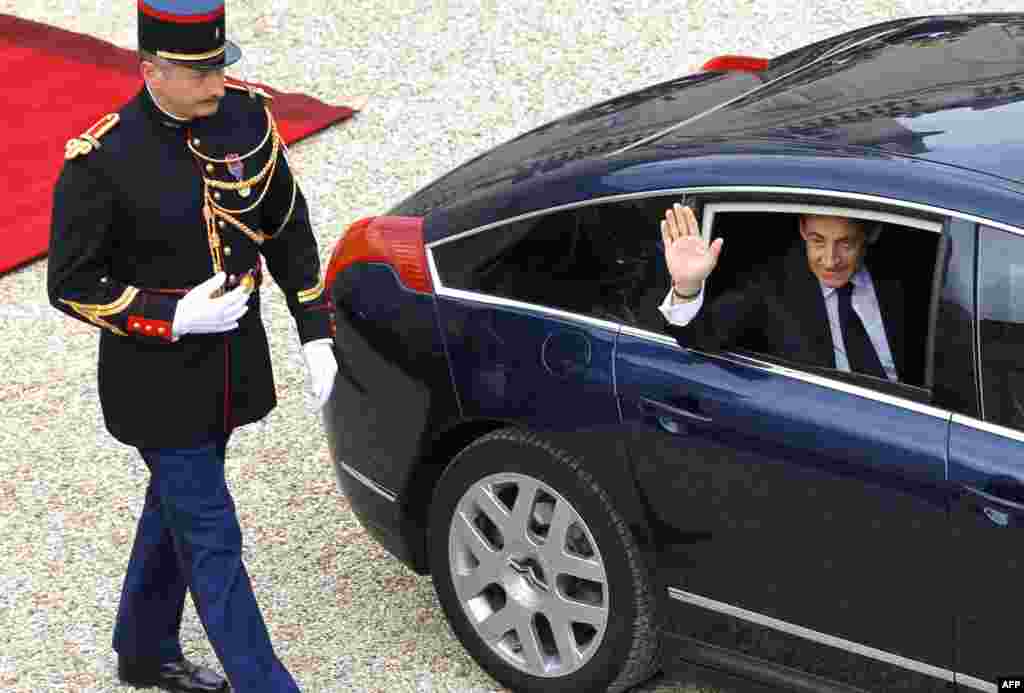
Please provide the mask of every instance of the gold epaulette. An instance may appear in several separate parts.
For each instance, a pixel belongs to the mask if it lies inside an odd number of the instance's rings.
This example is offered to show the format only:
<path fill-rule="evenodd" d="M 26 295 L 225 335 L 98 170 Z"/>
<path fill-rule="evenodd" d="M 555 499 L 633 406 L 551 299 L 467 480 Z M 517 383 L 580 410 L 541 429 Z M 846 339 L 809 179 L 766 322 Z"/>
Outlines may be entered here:
<path fill-rule="evenodd" d="M 93 125 L 80 135 L 67 141 L 65 149 L 65 159 L 73 159 L 78 156 L 90 153 L 94 149 L 101 148 L 99 139 L 117 125 L 120 119 L 119 114 L 111 113 L 104 116 Z"/>
<path fill-rule="evenodd" d="M 243 82 L 231 82 L 225 81 L 225 87 L 247 92 L 253 97 L 256 93 L 267 100 L 271 100 L 274 98 L 262 88 Z"/>

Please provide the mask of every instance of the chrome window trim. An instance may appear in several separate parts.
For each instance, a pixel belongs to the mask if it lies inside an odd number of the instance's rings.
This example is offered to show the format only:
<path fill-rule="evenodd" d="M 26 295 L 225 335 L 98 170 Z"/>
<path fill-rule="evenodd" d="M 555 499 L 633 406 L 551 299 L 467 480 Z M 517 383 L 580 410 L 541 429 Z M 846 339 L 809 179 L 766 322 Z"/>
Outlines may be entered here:
<path fill-rule="evenodd" d="M 781 375 L 814 385 L 828 388 L 897 407 L 928 415 L 941 420 L 949 420 L 952 415 L 950 411 L 873 390 L 869 388 L 836 380 L 743 355 L 742 359 L 730 358 L 731 352 L 712 354 L 698 350 L 683 347 L 672 337 L 625 325 L 621 328 L 620 333 L 671 346 L 681 351 L 690 351 L 709 358 L 716 358 L 776 375 Z"/>
<path fill-rule="evenodd" d="M 978 275 L 981 271 L 981 230 L 976 223 L 974 230 L 974 264 L 971 279 L 971 296 L 974 300 L 974 313 L 970 318 L 974 325 L 974 371 L 978 392 L 978 414 L 985 420 L 985 396 L 984 375 L 981 371 L 981 290 L 978 284 Z"/>
<path fill-rule="evenodd" d="M 986 418 L 982 365 L 980 330 L 981 319 L 981 312 L 979 304 L 978 292 L 978 276 L 980 261 L 980 254 L 978 254 L 978 258 L 975 263 L 973 283 L 974 305 L 974 314 L 972 317 L 974 325 L 975 351 L 974 359 L 977 387 L 978 407 L 980 416 L 984 419 Z M 980 234 L 976 237 L 980 240 Z"/>
<path fill-rule="evenodd" d="M 982 235 L 981 230 L 976 225 L 974 230 L 975 240 L 975 257 L 973 270 L 972 289 L 974 313 L 973 317 L 975 349 L 974 357 L 975 363 L 976 385 L 978 401 L 978 412 L 982 420 L 986 419 L 985 406 L 985 394 L 983 381 L 980 327 L 982 319 L 982 311 L 980 303 L 980 294 L 979 277 L 981 269 L 981 245 Z"/>
<path fill-rule="evenodd" d="M 997 693 L 997 685 L 971 676 L 932 665 L 811 629 L 676 588 L 669 586 L 668 591 L 670 598 L 702 608 L 724 614 L 831 647 L 844 650 L 852 653 L 946 681 L 963 684 L 982 691 Z"/>
<path fill-rule="evenodd" d="M 653 332 L 629 325 L 623 325 L 620 332 L 628 335 L 645 339 L 649 341 L 656 342 L 679 349 L 681 351 L 685 350 L 694 351 L 694 350 L 682 347 L 675 338 L 669 335 L 661 333 Z"/>
<path fill-rule="evenodd" d="M 623 326 L 616 322 L 604 320 L 541 305 L 476 292 L 454 289 L 442 288 L 435 291 L 437 295 L 480 303 L 527 310 L 536 313 L 540 313 L 604 329 L 615 333 Z"/>
<path fill-rule="evenodd" d="M 398 499 L 396 494 L 367 476 L 363 474 L 346 463 L 340 463 L 340 465 L 348 474 L 361 483 L 387 500 L 393 503 Z"/>
<path fill-rule="evenodd" d="M 956 218 L 982 224 L 1023 236 L 1024 228 L 949 209 L 881 196 L 813 188 L 778 186 L 693 186 L 604 196 L 529 212 L 479 226 L 426 244 L 427 250 L 483 232 L 538 216 L 589 206 L 656 197 L 690 194 L 736 193 L 789 194 L 867 202 Z M 441 286 L 440 278 L 434 273 L 435 286 Z"/>
<path fill-rule="evenodd" d="M 907 216 L 869 210 L 862 210 L 831 205 L 818 205 L 795 203 L 754 202 L 715 202 L 706 204 L 703 211 L 704 217 L 702 231 L 703 237 L 708 238 L 713 224 L 714 215 L 718 212 L 755 211 L 778 213 L 791 213 L 842 216 L 897 224 L 935 233 L 942 234 L 942 224 Z"/>
<path fill-rule="evenodd" d="M 1024 443 L 1024 432 L 995 423 L 981 420 L 963 414 L 955 413 L 952 418 L 951 423 L 960 424 L 967 427 Z"/>

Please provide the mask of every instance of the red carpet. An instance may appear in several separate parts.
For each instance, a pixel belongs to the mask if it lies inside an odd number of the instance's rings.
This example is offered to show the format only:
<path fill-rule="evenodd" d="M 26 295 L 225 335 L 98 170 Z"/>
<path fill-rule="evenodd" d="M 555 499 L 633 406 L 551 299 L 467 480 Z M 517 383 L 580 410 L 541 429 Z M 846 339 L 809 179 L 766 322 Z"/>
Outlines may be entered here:
<path fill-rule="evenodd" d="M 104 114 L 115 111 L 141 88 L 136 52 L 90 37 L 0 13 L 0 63 L 4 77 L 0 87 L 0 188 L 5 202 L 0 207 L 0 274 L 47 253 L 53 185 L 64 161 L 64 143 L 89 127 Z M 283 139 L 290 144 L 351 116 L 356 110 L 343 106 L 330 106 L 306 95 L 282 93 L 260 84 L 274 98 L 272 105 Z"/>

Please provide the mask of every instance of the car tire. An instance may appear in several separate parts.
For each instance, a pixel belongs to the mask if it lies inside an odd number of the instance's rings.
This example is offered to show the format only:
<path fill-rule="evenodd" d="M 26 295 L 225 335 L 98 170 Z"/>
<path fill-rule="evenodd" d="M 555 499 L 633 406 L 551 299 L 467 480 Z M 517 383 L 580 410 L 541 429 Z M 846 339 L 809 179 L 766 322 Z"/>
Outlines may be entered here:
<path fill-rule="evenodd" d="M 479 438 L 460 452 L 446 469 L 436 486 L 430 511 L 429 542 L 431 572 L 438 599 L 457 638 L 481 667 L 499 682 L 515 691 L 551 693 L 558 691 L 622 691 L 647 679 L 655 670 L 659 644 L 655 598 L 649 571 L 632 532 L 606 493 L 579 460 L 536 435 L 508 427 Z"/>

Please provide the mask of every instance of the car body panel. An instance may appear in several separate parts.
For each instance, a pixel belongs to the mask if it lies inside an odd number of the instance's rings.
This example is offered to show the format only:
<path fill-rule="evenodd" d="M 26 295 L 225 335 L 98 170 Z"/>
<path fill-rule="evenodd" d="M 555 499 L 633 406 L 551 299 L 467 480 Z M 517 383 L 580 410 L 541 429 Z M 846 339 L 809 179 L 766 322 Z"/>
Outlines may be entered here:
<path fill-rule="evenodd" d="M 451 362 L 454 385 L 462 406 L 462 415 L 467 418 L 498 418 L 522 423 L 535 428 L 574 429 L 578 427 L 618 422 L 618 412 L 613 395 L 612 354 L 617 327 L 608 329 L 536 314 L 533 310 L 442 295 L 438 299 L 438 309 Z"/>
<path fill-rule="evenodd" d="M 1020 553 L 1024 537 L 1024 437 L 1021 433 L 958 416 L 954 423 L 950 443 L 950 479 L 959 492 L 953 507 L 951 544 L 955 550 L 957 604 L 958 670 L 969 676 L 989 681 L 1019 671 L 1024 660 L 1024 647 L 1017 631 L 1024 614 L 1020 588 L 1024 581 L 1024 560 Z"/>
<path fill-rule="evenodd" d="M 406 518 L 401 508 L 414 467 L 410 462 L 420 459 L 432 435 L 447 422 L 458 420 L 459 414 L 434 309 L 434 297 L 404 288 L 392 267 L 379 263 L 354 265 L 339 275 L 331 289 L 336 311 L 335 351 L 339 367 L 334 393 L 325 407 L 324 421 L 336 474 L 360 519 L 376 526 L 377 534 L 391 534 L 380 541 L 395 555 L 411 565 L 421 558 L 423 544 L 400 529 Z"/>
<path fill-rule="evenodd" d="M 945 543 L 948 531 L 945 462 L 949 413 L 927 407 L 911 409 L 874 398 L 868 390 L 846 392 L 738 360 L 708 356 L 657 340 L 621 335 L 617 351 L 616 372 L 626 434 L 640 487 L 669 538 L 659 563 L 667 583 L 683 591 L 953 671 L 952 607 L 946 602 Z M 731 648 L 738 645 L 726 632 L 686 632 L 692 637 Z M 760 658 L 794 664 L 794 652 L 753 651 Z"/>

